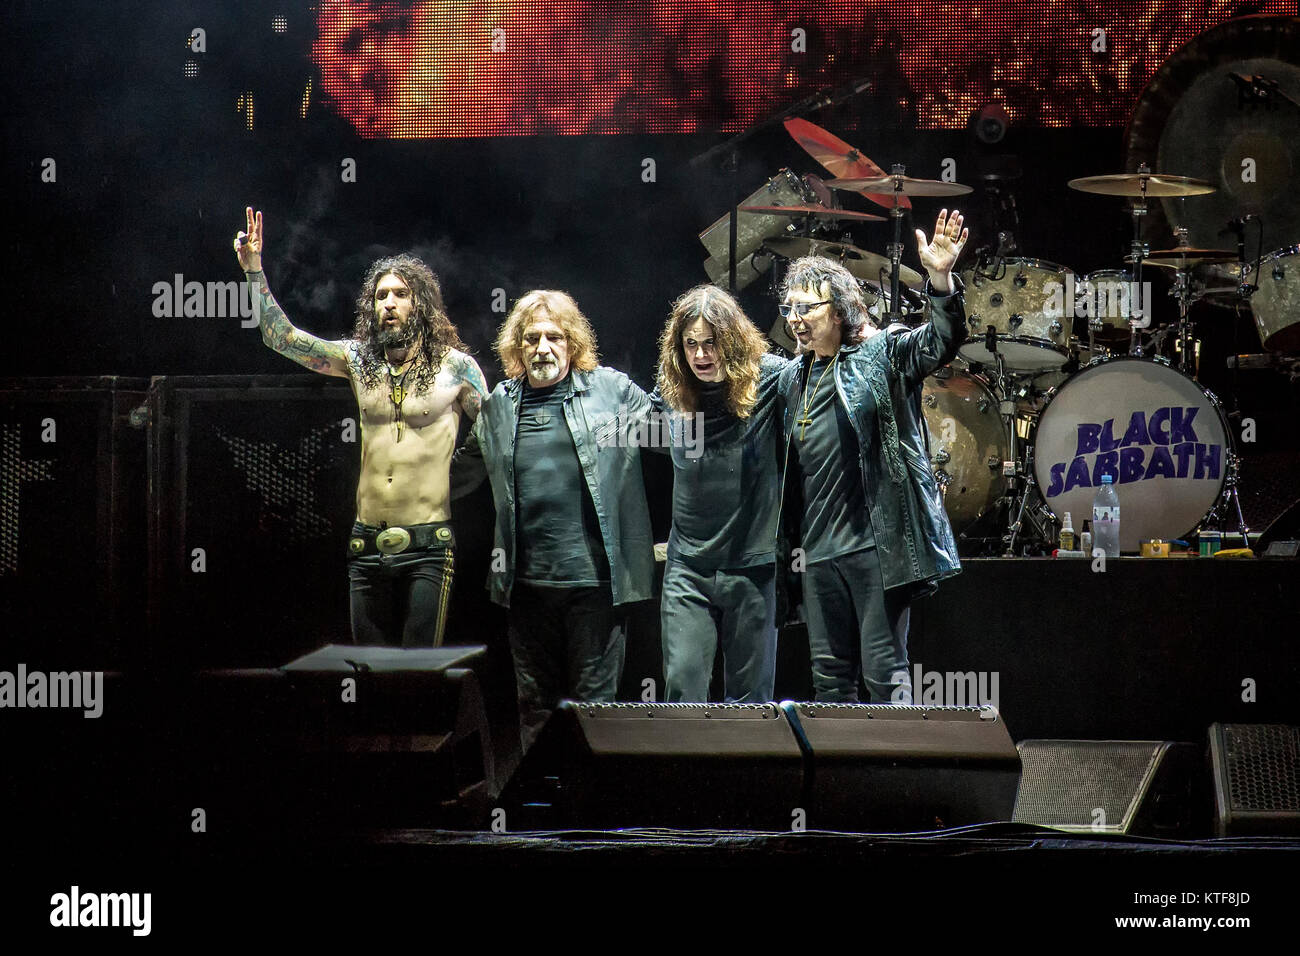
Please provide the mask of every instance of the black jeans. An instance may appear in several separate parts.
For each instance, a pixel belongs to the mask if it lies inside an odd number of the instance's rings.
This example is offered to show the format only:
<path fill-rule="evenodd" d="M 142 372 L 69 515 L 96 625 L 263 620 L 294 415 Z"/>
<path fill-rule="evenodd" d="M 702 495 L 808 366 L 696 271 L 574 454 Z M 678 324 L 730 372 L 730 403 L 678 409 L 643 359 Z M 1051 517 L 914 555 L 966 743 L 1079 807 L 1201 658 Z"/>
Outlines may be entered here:
<path fill-rule="evenodd" d="M 442 645 L 454 574 L 454 543 L 406 551 L 395 555 L 375 554 L 349 558 L 350 606 L 352 635 L 355 644 L 424 647 Z M 354 535 L 373 533 L 376 529 L 357 523 L 353 530 Z"/>
<path fill-rule="evenodd" d="M 912 703 L 912 689 L 908 666 L 907 638 L 910 618 L 910 609 L 901 589 L 885 590 L 877 552 L 874 546 L 850 554 L 807 565 L 804 580 L 804 597 L 816 700 L 821 701 L 857 702 L 859 677 L 865 682 L 872 703 Z"/>
<path fill-rule="evenodd" d="M 589 701 L 614 701 L 621 677 L 626 647 L 626 613 L 613 606 L 610 586 L 577 588 L 549 588 L 517 583 L 512 588 L 507 624 L 516 677 L 523 751 L 529 749 L 557 704 L 565 697 Z"/>
<path fill-rule="evenodd" d="M 775 566 L 770 564 L 731 570 L 701 571 L 691 565 L 688 559 L 670 557 L 665 568 L 661 606 L 661 626 L 665 681 L 664 701 L 673 702 L 707 701 L 716 648 L 721 645 L 723 657 L 724 697 L 725 702 L 765 702 L 773 699 L 777 640 L 775 623 Z"/>

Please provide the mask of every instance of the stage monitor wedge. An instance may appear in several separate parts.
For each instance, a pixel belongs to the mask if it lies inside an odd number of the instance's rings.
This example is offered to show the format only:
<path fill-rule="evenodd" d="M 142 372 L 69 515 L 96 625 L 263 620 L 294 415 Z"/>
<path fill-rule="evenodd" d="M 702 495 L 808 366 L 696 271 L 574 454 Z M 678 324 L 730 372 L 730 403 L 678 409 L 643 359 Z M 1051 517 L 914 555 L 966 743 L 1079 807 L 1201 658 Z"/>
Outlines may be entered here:
<path fill-rule="evenodd" d="M 551 717 L 505 793 L 511 828 L 618 828 L 622 827 L 733 828 L 788 831 L 802 802 L 803 756 L 782 712 L 775 704 L 635 703 L 596 703 L 563 701 Z"/>
<path fill-rule="evenodd" d="M 474 827 L 486 825 L 494 788 L 493 750 L 482 697 L 472 666 L 482 664 L 484 647 L 403 648 L 330 645 L 278 669 L 203 670 L 184 682 L 167 702 L 179 745 L 176 754 L 185 786 L 209 811 L 215 832 L 237 831 L 247 835 L 287 832 L 303 834 L 367 830 L 382 827 Z"/>
<path fill-rule="evenodd" d="M 1208 837 L 1208 821 L 1202 751 L 1195 745 L 1156 741 L 1034 739 L 1019 743 L 1023 771 L 1013 821 L 1046 826 L 1072 833 L 1104 835 L 1122 834 L 1170 838 Z"/>
<path fill-rule="evenodd" d="M 896 704 L 809 703 L 784 702 L 781 706 L 809 753 L 808 828 L 861 832 L 890 832 L 943 829 L 956 826 L 1010 820 L 1021 770 L 1020 756 L 996 707 L 942 707 Z"/>
<path fill-rule="evenodd" d="M 509 814 L 523 813 L 523 825 L 512 815 L 511 828 L 620 827 L 732 828 L 788 831 L 813 829 L 882 832 L 932 829 L 1010 819 L 1021 761 L 995 708 L 833 704 L 578 703 L 566 700 L 552 716 L 505 794 Z"/>

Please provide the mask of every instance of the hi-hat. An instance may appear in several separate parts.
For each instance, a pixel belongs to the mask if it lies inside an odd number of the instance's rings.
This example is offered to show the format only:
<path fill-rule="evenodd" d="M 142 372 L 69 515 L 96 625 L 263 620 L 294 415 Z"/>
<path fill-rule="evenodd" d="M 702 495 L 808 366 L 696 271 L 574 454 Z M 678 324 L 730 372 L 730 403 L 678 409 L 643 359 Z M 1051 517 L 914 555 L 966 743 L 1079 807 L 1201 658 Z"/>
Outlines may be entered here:
<path fill-rule="evenodd" d="M 772 215 L 781 215 L 793 217 L 810 216 L 831 220 L 870 221 L 882 222 L 887 221 L 885 217 L 860 212 L 810 205 L 801 206 L 739 206 L 739 212 Z"/>
<path fill-rule="evenodd" d="M 800 146 L 833 176 L 862 178 L 887 176 L 885 171 L 859 150 L 820 127 L 803 119 L 793 118 L 784 121 L 785 128 Z M 887 191 L 879 194 L 864 193 L 865 198 L 891 209 L 893 203 L 893 197 Z M 903 208 L 910 208 L 910 201 L 903 197 L 899 204 Z"/>
<path fill-rule="evenodd" d="M 1216 191 L 1217 187 L 1208 181 L 1184 176 L 1150 173 L 1131 173 L 1093 176 L 1073 179 L 1068 184 L 1071 189 L 1093 194 L 1128 197 L 1179 197 L 1208 194 Z"/>
<path fill-rule="evenodd" d="M 1228 263 L 1237 261 L 1237 254 L 1229 250 L 1209 249 L 1186 247 L 1178 247 L 1173 249 L 1153 251 L 1143 260 L 1143 264 L 1182 271 L 1199 265 Z"/>
<path fill-rule="evenodd" d="M 960 184 L 927 179 L 917 179 L 902 175 L 865 178 L 846 178 L 831 180 L 826 184 L 834 188 L 864 193 L 907 196 L 941 197 L 961 195 L 972 192 L 972 187 Z"/>
<path fill-rule="evenodd" d="M 771 251 L 784 258 L 791 260 L 805 256 L 821 256 L 837 260 L 856 278 L 877 282 L 882 281 L 882 275 L 887 278 L 891 269 L 891 259 L 848 244 L 825 241 L 811 238 L 786 236 L 767 239 L 764 245 Z M 914 270 L 900 263 L 900 283 L 910 288 L 920 288 L 925 279 Z"/>

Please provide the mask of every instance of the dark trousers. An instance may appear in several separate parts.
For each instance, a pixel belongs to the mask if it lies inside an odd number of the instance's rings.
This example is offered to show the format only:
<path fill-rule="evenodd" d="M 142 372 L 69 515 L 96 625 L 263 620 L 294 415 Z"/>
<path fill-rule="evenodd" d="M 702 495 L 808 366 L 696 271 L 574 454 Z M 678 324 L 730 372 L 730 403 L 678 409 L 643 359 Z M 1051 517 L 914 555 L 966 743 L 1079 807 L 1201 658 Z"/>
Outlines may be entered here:
<path fill-rule="evenodd" d="M 445 545 L 412 550 L 393 555 L 373 554 L 350 558 L 348 565 L 352 637 L 355 644 L 412 647 L 442 646 L 454 574 L 454 545 Z"/>
<path fill-rule="evenodd" d="M 699 571 L 681 558 L 670 558 L 665 569 L 661 606 L 661 627 L 666 685 L 664 699 L 669 702 L 701 702 L 707 700 L 716 650 L 720 643 L 723 657 L 724 697 L 725 702 L 766 702 L 773 698 L 777 636 L 775 624 L 775 566 L 770 564 L 735 570 Z"/>
<path fill-rule="evenodd" d="M 544 587 L 516 583 L 511 590 L 507 627 L 515 667 L 523 751 L 527 751 L 561 699 L 613 702 L 621 679 L 626 647 L 626 613 L 614 607 L 609 586 L 580 588 Z"/>
<path fill-rule="evenodd" d="M 907 639 L 910 611 L 900 591 L 885 591 L 876 549 L 872 547 L 808 565 L 804 577 L 804 598 L 816 700 L 821 701 L 857 702 L 859 676 L 865 682 L 872 703 L 912 703 L 912 689 L 908 666 Z"/>

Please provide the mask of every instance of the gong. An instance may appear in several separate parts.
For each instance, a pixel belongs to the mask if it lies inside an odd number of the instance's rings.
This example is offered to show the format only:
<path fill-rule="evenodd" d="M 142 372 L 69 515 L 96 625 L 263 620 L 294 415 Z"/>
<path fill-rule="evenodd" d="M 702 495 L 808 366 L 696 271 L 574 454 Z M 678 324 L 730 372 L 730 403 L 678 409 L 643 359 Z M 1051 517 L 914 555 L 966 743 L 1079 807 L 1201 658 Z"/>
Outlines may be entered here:
<path fill-rule="evenodd" d="M 1264 220 L 1263 252 L 1300 240 L 1300 109 L 1287 99 L 1300 103 L 1300 17 L 1264 16 L 1239 17 L 1204 31 L 1175 52 L 1161 65 L 1139 97 L 1127 130 L 1127 169 L 1134 170 L 1144 161 L 1151 169 L 1208 180 L 1218 188 L 1214 194 L 1183 198 L 1163 198 L 1153 204 L 1143 236 L 1153 249 L 1166 245 L 1174 227 L 1188 227 L 1188 246 L 1218 247 L 1226 241 L 1219 233 L 1231 218 L 1252 214 Z M 1276 92 L 1264 98 L 1252 93 L 1249 85 L 1231 75 L 1276 84 Z M 1253 254 L 1255 234 L 1253 226 L 1246 233 Z"/>

